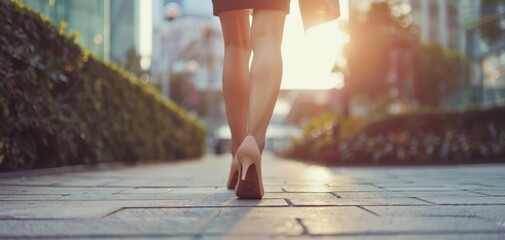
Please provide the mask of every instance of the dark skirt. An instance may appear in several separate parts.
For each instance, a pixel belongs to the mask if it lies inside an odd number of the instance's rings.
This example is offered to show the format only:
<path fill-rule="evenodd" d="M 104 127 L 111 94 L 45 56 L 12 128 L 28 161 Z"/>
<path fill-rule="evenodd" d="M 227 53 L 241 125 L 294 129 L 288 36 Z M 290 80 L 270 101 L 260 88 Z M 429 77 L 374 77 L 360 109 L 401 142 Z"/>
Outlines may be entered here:
<path fill-rule="evenodd" d="M 213 14 L 218 17 L 220 13 L 228 11 L 248 9 L 262 9 L 279 10 L 284 12 L 289 13 L 290 5 L 290 0 L 212 0 L 213 6 Z"/>

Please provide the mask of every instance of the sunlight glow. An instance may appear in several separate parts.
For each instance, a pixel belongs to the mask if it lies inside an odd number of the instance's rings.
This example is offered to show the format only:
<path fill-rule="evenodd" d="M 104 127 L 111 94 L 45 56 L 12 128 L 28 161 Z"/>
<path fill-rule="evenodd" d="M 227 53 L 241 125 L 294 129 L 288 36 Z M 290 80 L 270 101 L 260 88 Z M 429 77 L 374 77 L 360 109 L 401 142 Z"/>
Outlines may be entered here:
<path fill-rule="evenodd" d="M 283 76 L 282 89 L 307 89 L 305 90 L 339 88 L 343 88 L 343 75 L 330 72 L 336 61 L 343 61 L 342 49 L 345 43 L 349 41 L 348 35 L 341 30 L 340 23 L 348 18 L 347 1 L 341 1 L 341 18 L 319 26 L 310 29 L 305 33 L 298 6 L 298 1 L 291 1 L 291 11 L 286 20 L 282 50 L 284 67 Z"/>
<path fill-rule="evenodd" d="M 140 11 L 139 22 L 139 52 L 142 58 L 141 63 L 143 69 L 147 69 L 150 67 L 151 63 L 150 57 L 152 53 L 152 34 L 153 36 L 152 27 L 153 23 L 152 22 L 152 11 L 153 11 L 152 7 L 153 3 L 152 0 L 143 0 L 141 4 L 139 4 Z"/>
<path fill-rule="evenodd" d="M 304 175 L 303 176 L 304 180 L 308 180 L 312 183 L 318 186 L 322 183 L 326 184 L 327 183 L 331 181 L 333 177 L 333 174 L 328 168 L 316 166 L 310 166 L 304 171 Z"/>

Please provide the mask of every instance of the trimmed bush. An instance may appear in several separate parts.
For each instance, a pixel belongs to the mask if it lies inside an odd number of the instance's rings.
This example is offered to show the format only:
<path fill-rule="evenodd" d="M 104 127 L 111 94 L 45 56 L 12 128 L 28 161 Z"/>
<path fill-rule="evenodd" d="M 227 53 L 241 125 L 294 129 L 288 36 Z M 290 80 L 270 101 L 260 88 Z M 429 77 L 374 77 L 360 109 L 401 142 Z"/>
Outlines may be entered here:
<path fill-rule="evenodd" d="M 155 88 L 140 83 L 140 81 L 116 65 L 104 62 L 79 47 L 75 42 L 75 37 L 68 36 L 39 14 L 18 3 L 0 0 L 0 168 L 7 170 L 47 167 L 108 161 L 126 161 L 133 162 L 138 160 L 191 158 L 201 156 L 206 148 L 205 144 L 206 130 L 199 122 L 193 119 L 181 108 L 170 101 L 163 99 Z"/>
<path fill-rule="evenodd" d="M 338 164 L 433 164 L 505 162 L 505 107 L 494 107 L 496 108 L 462 111 L 443 111 L 427 113 L 419 113 L 396 115 L 371 123 L 348 138 L 339 138 L 338 134 L 344 126 L 338 123 L 331 125 L 338 127 L 327 130 L 320 138 L 298 143 L 290 153 L 290 156 L 299 158 Z M 300 155 L 301 151 L 304 155 Z"/>

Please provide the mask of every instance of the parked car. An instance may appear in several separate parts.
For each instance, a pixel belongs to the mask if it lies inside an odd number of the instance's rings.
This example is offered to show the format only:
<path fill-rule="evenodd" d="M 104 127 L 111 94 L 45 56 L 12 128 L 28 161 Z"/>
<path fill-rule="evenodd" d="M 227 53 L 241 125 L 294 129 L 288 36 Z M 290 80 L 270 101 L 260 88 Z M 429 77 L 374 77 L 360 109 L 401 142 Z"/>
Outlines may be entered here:
<path fill-rule="evenodd" d="M 279 124 L 277 123 L 271 123 L 267 130 L 266 137 L 265 150 L 281 151 L 287 148 L 293 138 L 302 138 L 303 132 L 301 128 L 293 126 Z M 231 132 L 229 126 L 225 124 L 220 126 L 213 132 L 214 144 L 214 154 L 221 154 L 230 152 L 231 140 Z"/>

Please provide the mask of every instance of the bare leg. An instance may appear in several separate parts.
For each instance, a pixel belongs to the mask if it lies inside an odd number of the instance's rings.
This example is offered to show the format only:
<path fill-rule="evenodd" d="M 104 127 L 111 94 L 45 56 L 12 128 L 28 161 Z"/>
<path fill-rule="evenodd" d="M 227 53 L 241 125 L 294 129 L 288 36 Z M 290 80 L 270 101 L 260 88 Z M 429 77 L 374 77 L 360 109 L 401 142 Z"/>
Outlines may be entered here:
<path fill-rule="evenodd" d="M 251 79 L 249 105 L 249 119 L 247 135 L 254 136 L 261 152 L 264 148 L 266 131 L 278 96 L 282 75 L 282 65 L 281 46 L 286 13 L 281 11 L 269 10 L 254 10 L 252 27 L 251 28 L 251 41 L 252 49 L 254 54 L 252 63 L 250 77 Z"/>
<path fill-rule="evenodd" d="M 249 84 L 250 80 L 249 69 L 249 62 L 251 54 L 250 39 L 249 10 L 241 10 L 239 11 L 231 11 L 220 14 L 220 17 L 224 40 L 225 48 L 223 75 L 223 91 L 228 122 L 232 133 L 232 141 L 231 151 L 234 156 L 237 149 L 244 139 L 247 129 L 247 122 L 249 99 Z"/>

